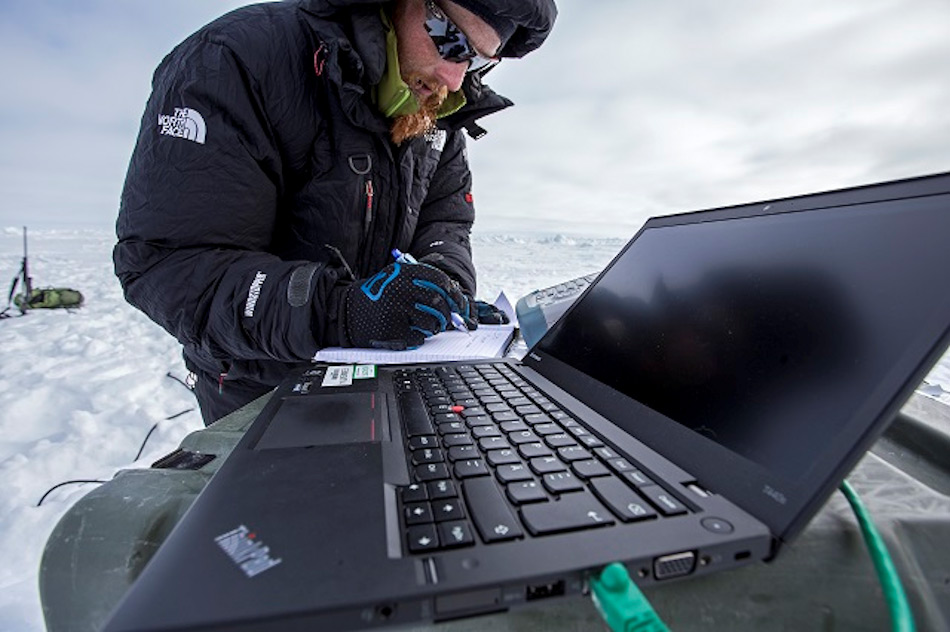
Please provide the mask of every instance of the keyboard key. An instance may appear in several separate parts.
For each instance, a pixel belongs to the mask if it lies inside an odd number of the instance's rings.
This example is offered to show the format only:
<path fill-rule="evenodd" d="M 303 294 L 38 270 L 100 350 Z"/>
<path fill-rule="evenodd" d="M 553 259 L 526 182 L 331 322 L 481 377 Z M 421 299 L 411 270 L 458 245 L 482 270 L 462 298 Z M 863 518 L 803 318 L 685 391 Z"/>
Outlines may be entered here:
<path fill-rule="evenodd" d="M 548 496 L 544 489 L 537 481 L 532 480 L 512 483 L 506 487 L 506 492 L 509 498 L 513 503 L 520 504 L 525 504 L 533 502 L 540 502 L 548 500 Z"/>
<path fill-rule="evenodd" d="M 480 459 L 469 459 L 471 460 L 460 461 L 455 463 L 454 469 L 456 477 L 461 478 L 466 478 L 478 476 L 486 476 L 491 473 L 484 461 Z"/>
<path fill-rule="evenodd" d="M 497 467 L 495 471 L 497 478 L 503 483 L 508 483 L 518 481 L 533 479 L 531 472 L 524 464 L 510 464 Z"/>
<path fill-rule="evenodd" d="M 569 446 L 576 446 L 577 444 L 576 440 L 568 434 L 561 432 L 563 433 L 552 434 L 544 437 L 545 442 L 552 448 L 559 448 Z"/>
<path fill-rule="evenodd" d="M 454 422 L 442 423 L 437 426 L 438 433 L 443 436 L 449 434 L 464 432 L 467 428 L 464 422 L 460 421 L 456 421 Z"/>
<path fill-rule="evenodd" d="M 659 485 L 652 485 L 640 488 L 639 491 L 659 509 L 661 513 L 667 516 L 677 515 L 687 513 L 687 508 Z"/>
<path fill-rule="evenodd" d="M 533 405 L 533 403 L 530 399 L 519 394 L 520 395 L 515 396 L 508 400 L 509 406 L 514 407 L 529 405 Z"/>
<path fill-rule="evenodd" d="M 490 413 L 507 412 L 511 412 L 511 408 L 505 403 L 501 403 L 493 404 L 495 403 L 485 405 L 485 409 Z"/>
<path fill-rule="evenodd" d="M 557 458 L 553 456 L 546 456 L 544 457 L 536 457 L 530 460 L 529 464 L 532 470 L 539 475 L 542 474 L 564 471 L 568 468 Z"/>
<path fill-rule="evenodd" d="M 532 443 L 527 443 L 519 445 L 517 449 L 522 456 L 523 457 L 528 459 L 539 456 L 550 456 L 552 453 L 550 449 L 543 443 L 539 442 L 534 442 Z"/>
<path fill-rule="evenodd" d="M 439 447 L 438 439 L 433 435 L 420 435 L 418 436 L 414 436 L 409 439 L 408 444 L 410 450 L 415 450 L 421 448 L 435 448 Z"/>
<path fill-rule="evenodd" d="M 433 522 L 433 516 L 431 507 L 429 502 L 410 503 L 405 505 L 404 510 L 405 520 L 407 525 L 412 525 Z"/>
<path fill-rule="evenodd" d="M 418 481 L 428 481 L 438 479 L 448 478 L 448 471 L 444 463 L 432 463 L 415 466 L 415 476 Z"/>
<path fill-rule="evenodd" d="M 563 430 L 558 424 L 550 422 L 534 425 L 534 431 L 538 434 L 543 436 L 552 434 L 563 433 Z"/>
<path fill-rule="evenodd" d="M 587 491 L 578 493 L 562 495 L 558 501 L 526 505 L 520 509 L 525 525 L 533 535 L 543 535 L 574 530 L 606 526 L 614 523 L 611 514 Z"/>
<path fill-rule="evenodd" d="M 474 445 L 468 445 L 464 446 L 454 446 L 448 449 L 448 456 L 449 460 L 455 462 L 455 461 L 478 458 L 480 454 Z"/>
<path fill-rule="evenodd" d="M 510 448 L 506 448 L 502 449 L 492 450 L 486 452 L 486 459 L 489 464 L 496 467 L 500 465 L 507 464 L 520 463 L 521 460 L 519 454 Z"/>
<path fill-rule="evenodd" d="M 624 473 L 623 476 L 626 480 L 634 484 L 635 487 L 642 487 L 656 484 L 656 482 L 637 469 Z"/>
<path fill-rule="evenodd" d="M 426 411 L 426 406 L 418 392 L 412 391 L 401 393 L 399 399 L 402 416 L 405 423 L 408 436 L 425 435 L 431 435 L 435 433 L 433 426 Z"/>
<path fill-rule="evenodd" d="M 477 415 L 470 417 L 466 418 L 466 424 L 471 428 L 478 427 L 476 426 L 494 425 L 494 421 L 490 417 L 486 415 Z"/>
<path fill-rule="evenodd" d="M 487 437 L 498 437 L 502 436 L 501 430 L 493 425 L 486 425 L 482 426 L 478 426 L 471 429 L 471 435 L 476 439 Z"/>
<path fill-rule="evenodd" d="M 583 427 L 578 424 L 573 426 L 566 426 L 567 431 L 572 435 L 577 438 L 590 435 L 590 433 L 587 429 Z"/>
<path fill-rule="evenodd" d="M 459 414 L 469 422 L 469 418 L 478 416 L 487 417 L 486 411 L 480 407 L 476 406 L 474 407 L 466 408 Z"/>
<path fill-rule="evenodd" d="M 623 458 L 617 458 L 607 461 L 607 465 L 612 469 L 619 474 L 622 474 L 636 469 L 630 462 Z"/>
<path fill-rule="evenodd" d="M 462 507 L 461 500 L 457 498 L 452 498 L 439 501 L 435 501 L 431 503 L 432 514 L 435 521 L 440 522 L 460 519 L 465 517 L 465 513 Z"/>
<path fill-rule="evenodd" d="M 441 449 L 423 448 L 412 452 L 412 460 L 414 464 L 421 464 L 442 462 L 444 459 Z"/>
<path fill-rule="evenodd" d="M 524 421 L 532 425 L 536 424 L 549 423 L 551 420 L 551 418 L 544 414 L 529 414 L 524 417 Z"/>
<path fill-rule="evenodd" d="M 596 495 L 624 522 L 643 520 L 656 517 L 656 512 L 639 495 L 618 479 L 611 477 L 595 479 L 590 483 Z"/>
<path fill-rule="evenodd" d="M 515 411 L 520 415 L 537 414 L 541 412 L 541 409 L 537 406 L 533 404 L 528 404 L 524 405 L 519 405 L 515 406 Z"/>
<path fill-rule="evenodd" d="M 463 491 L 469 512 L 482 539 L 487 543 L 514 539 L 522 536 L 523 532 L 517 520 L 512 514 L 507 502 L 503 497 L 492 479 L 487 477 L 466 480 L 463 484 Z"/>
<path fill-rule="evenodd" d="M 580 460 L 591 459 L 591 453 L 584 448 L 574 445 L 575 446 L 570 446 L 558 448 L 557 453 L 562 460 L 569 462 Z"/>
<path fill-rule="evenodd" d="M 514 411 L 510 410 L 506 410 L 492 413 L 492 417 L 496 423 L 500 423 L 508 421 L 515 421 L 521 419 Z"/>
<path fill-rule="evenodd" d="M 479 447 L 485 451 L 509 448 L 511 447 L 506 437 L 496 436 L 494 437 L 486 437 L 479 440 Z"/>
<path fill-rule="evenodd" d="M 584 487 L 580 480 L 571 473 L 567 471 L 557 472 L 544 475 L 542 479 L 544 485 L 550 492 L 555 494 L 568 492 L 582 490 Z"/>
<path fill-rule="evenodd" d="M 528 443 L 535 443 L 539 441 L 539 437 L 533 432 L 529 430 L 517 431 L 508 434 L 508 437 L 511 442 L 516 445 Z"/>
<path fill-rule="evenodd" d="M 407 531 L 407 541 L 408 547 L 411 552 L 422 552 L 434 550 L 439 548 L 439 540 L 435 525 L 431 524 L 410 526 Z"/>
<path fill-rule="evenodd" d="M 453 434 L 449 434 L 442 437 L 443 445 L 448 448 L 464 445 L 473 445 L 474 443 L 471 437 L 466 433 L 457 433 Z"/>
<path fill-rule="evenodd" d="M 595 448 L 600 447 L 604 445 L 600 439 L 593 435 L 589 434 L 577 437 L 578 441 L 583 445 L 588 448 Z"/>
<path fill-rule="evenodd" d="M 431 481 L 426 484 L 429 497 L 433 500 L 448 498 L 457 496 L 457 490 L 453 481 L 445 479 L 447 480 L 441 480 Z"/>
<path fill-rule="evenodd" d="M 576 475 L 584 479 L 590 479 L 595 477 L 606 476 L 611 473 L 600 461 L 593 459 L 574 461 L 572 464 L 572 468 Z"/>
<path fill-rule="evenodd" d="M 474 537 L 470 525 L 465 521 L 452 521 L 450 522 L 442 522 L 437 525 L 441 544 L 445 547 L 454 547 L 470 545 L 474 543 Z"/>
<path fill-rule="evenodd" d="M 605 460 L 609 460 L 619 458 L 621 456 L 612 449 L 608 447 L 601 447 L 594 450 L 595 454 L 601 458 Z"/>
<path fill-rule="evenodd" d="M 419 483 L 414 483 L 401 489 L 401 499 L 405 504 L 416 502 L 428 500 L 428 495 L 426 486 Z"/>
<path fill-rule="evenodd" d="M 526 431 L 530 428 L 528 426 L 524 421 L 520 420 L 505 422 L 500 424 L 501 430 L 507 433 L 513 432 Z"/>

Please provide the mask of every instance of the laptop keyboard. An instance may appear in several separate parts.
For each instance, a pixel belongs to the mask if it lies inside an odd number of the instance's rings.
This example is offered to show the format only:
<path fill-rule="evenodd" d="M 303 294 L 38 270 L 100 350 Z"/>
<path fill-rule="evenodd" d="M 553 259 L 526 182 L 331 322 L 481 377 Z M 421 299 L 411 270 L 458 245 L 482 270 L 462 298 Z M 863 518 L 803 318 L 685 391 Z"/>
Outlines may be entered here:
<path fill-rule="evenodd" d="M 394 375 L 414 481 L 399 491 L 407 547 L 410 552 L 423 552 L 482 543 L 489 544 L 530 536 L 539 536 L 683 514 L 689 510 L 683 503 L 515 373 L 507 364 L 482 364 L 476 365 L 398 370 Z"/>

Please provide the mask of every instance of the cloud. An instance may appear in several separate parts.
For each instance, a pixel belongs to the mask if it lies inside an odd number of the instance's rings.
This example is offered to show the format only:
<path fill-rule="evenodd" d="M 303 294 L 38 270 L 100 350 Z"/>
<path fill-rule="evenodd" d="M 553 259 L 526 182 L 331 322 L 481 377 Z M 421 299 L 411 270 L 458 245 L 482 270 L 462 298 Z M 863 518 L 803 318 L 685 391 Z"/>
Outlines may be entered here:
<path fill-rule="evenodd" d="M 560 18 L 547 44 L 522 60 L 507 60 L 489 75 L 488 84 L 517 103 L 515 107 L 482 120 L 490 135 L 470 144 L 479 230 L 554 227 L 605 234 L 630 233 L 650 215 L 717 206 L 950 170 L 950 84 L 944 78 L 950 62 L 950 5 L 943 0 L 805 0 L 787 4 L 738 0 L 663 2 L 659 0 L 560 0 Z M 0 99 L 0 191 L 0 226 L 25 223 L 111 225 L 154 68 L 175 44 L 205 23 L 241 3 L 225 1 L 65 0 L 8 0 L 0 5 L 0 53 L 6 61 L 4 90 Z"/>

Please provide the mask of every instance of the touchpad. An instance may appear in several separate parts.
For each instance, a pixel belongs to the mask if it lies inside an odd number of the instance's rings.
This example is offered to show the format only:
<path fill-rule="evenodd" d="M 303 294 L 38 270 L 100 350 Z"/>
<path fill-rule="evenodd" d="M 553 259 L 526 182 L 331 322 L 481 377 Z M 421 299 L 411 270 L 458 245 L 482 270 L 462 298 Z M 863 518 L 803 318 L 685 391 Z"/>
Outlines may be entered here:
<path fill-rule="evenodd" d="M 314 396 L 284 398 L 255 449 L 269 449 L 372 442 L 380 441 L 380 411 L 375 393 L 352 392 L 336 394 L 322 394 Z"/>

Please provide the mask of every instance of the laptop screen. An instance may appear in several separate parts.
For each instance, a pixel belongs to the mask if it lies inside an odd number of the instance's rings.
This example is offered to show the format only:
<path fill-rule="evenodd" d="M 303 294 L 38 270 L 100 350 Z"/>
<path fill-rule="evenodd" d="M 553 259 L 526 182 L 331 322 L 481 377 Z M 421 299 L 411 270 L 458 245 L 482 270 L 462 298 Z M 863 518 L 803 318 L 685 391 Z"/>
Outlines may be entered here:
<path fill-rule="evenodd" d="M 950 264 L 950 214 L 945 195 L 849 206 L 706 221 L 697 213 L 689 223 L 645 228 L 586 294 L 535 347 L 786 480 L 794 481 L 803 476 L 861 409 L 876 385 L 886 384 L 889 373 L 908 354 L 926 355 L 938 327 L 946 328 L 950 302 L 946 279 Z M 616 424 L 635 423 L 611 417 Z M 636 437 L 636 428 L 624 428 Z"/>

